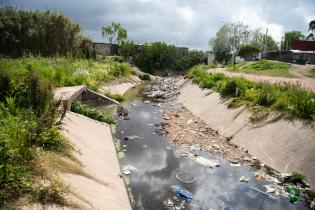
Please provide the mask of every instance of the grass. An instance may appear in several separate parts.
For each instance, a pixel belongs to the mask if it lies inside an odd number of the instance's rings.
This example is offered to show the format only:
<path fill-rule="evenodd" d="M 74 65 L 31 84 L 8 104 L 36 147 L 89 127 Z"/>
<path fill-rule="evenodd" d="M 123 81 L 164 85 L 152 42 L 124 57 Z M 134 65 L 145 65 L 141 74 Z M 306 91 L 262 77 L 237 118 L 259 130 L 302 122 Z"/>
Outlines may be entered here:
<path fill-rule="evenodd" d="M 82 104 L 78 101 L 73 101 L 71 107 L 71 111 L 78 113 L 101 122 L 104 122 L 110 124 L 115 124 L 116 122 L 116 121 L 110 114 L 101 112 L 89 107 L 89 106 Z"/>
<path fill-rule="evenodd" d="M 290 69 L 291 65 L 287 63 L 275 61 L 265 60 L 258 60 L 260 61 L 248 62 L 245 61 L 235 65 L 234 67 L 229 65 L 228 70 L 234 72 L 242 72 L 250 74 L 260 75 L 271 76 L 289 77 L 293 77 L 294 76 L 289 73 L 289 67 Z"/>
<path fill-rule="evenodd" d="M 25 73 L 17 77 L 12 74 L 1 71 L 0 76 L 0 85 L 1 89 L 0 96 L 0 208 L 6 203 L 18 198 L 23 195 L 35 193 L 37 188 L 42 186 L 36 182 L 43 176 L 37 173 L 39 163 L 37 158 L 40 150 L 53 152 L 63 154 L 68 154 L 71 148 L 68 142 L 61 136 L 55 123 L 59 115 L 58 110 L 59 103 L 54 101 L 51 85 L 47 79 L 41 76 L 37 70 L 29 67 Z"/>
<path fill-rule="evenodd" d="M 106 96 L 119 102 L 125 101 L 126 100 L 125 97 L 119 94 L 115 94 L 108 92 L 104 94 L 106 95 Z"/>
<path fill-rule="evenodd" d="M 16 59 L 0 58 L 0 71 L 5 71 L 9 73 L 11 77 L 18 78 L 27 74 L 29 68 L 33 68 L 37 70 L 41 77 L 45 78 L 50 81 L 51 84 L 56 87 L 61 86 L 69 86 L 85 84 L 90 88 L 94 90 L 102 83 L 113 79 L 117 77 L 124 76 L 132 73 L 133 71 L 132 67 L 126 63 L 122 63 L 109 59 L 101 61 L 97 61 L 85 59 L 78 59 L 61 57 L 59 58 L 26 57 L 24 58 Z"/>
<path fill-rule="evenodd" d="M 315 78 L 315 68 L 311 69 L 308 75 L 308 77 Z"/>
<path fill-rule="evenodd" d="M 0 209 L 10 207 L 5 204 L 11 204 L 23 197 L 31 197 L 33 202 L 39 202 L 43 204 L 51 203 L 65 205 L 71 205 L 65 197 L 69 190 L 58 181 L 57 172 L 65 172 L 78 174 L 93 179 L 93 177 L 81 169 L 81 165 L 70 158 L 72 149 L 69 143 L 60 133 L 56 123 L 61 114 L 58 109 L 60 102 L 53 100 L 53 87 L 85 84 L 90 88 L 95 90 L 104 82 L 133 73 L 132 67 L 128 64 L 112 60 L 98 61 L 84 59 L 60 58 L 25 57 L 18 59 L 0 58 Z M 110 115 L 98 112 L 83 105 L 77 104 L 76 111 L 103 122 L 112 123 L 117 122 Z"/>
<path fill-rule="evenodd" d="M 315 119 L 315 94 L 312 92 L 304 90 L 300 86 L 291 84 L 272 84 L 264 82 L 260 82 L 258 83 L 250 81 L 240 77 L 238 78 L 227 78 L 224 74 L 216 73 L 206 73 L 207 66 L 200 65 L 192 68 L 188 73 L 188 77 L 190 78 L 202 88 L 210 88 L 220 93 L 222 97 L 230 98 L 231 100 L 230 106 L 236 106 L 245 105 L 251 108 L 256 107 L 260 107 L 271 110 L 277 110 L 285 114 L 289 117 L 304 119 L 314 121 Z"/>
<path fill-rule="evenodd" d="M 296 171 L 295 170 L 292 174 L 292 175 L 290 179 L 291 182 L 296 183 L 301 183 L 305 180 L 305 176 L 302 172 Z"/>

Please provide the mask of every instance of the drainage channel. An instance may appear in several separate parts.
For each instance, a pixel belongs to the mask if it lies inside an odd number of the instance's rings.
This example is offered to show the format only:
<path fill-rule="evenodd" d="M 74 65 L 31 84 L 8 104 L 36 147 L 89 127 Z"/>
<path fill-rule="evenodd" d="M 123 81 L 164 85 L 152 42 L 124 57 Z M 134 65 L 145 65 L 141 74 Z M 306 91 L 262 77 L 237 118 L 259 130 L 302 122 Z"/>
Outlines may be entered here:
<path fill-rule="evenodd" d="M 209 159 L 215 160 L 221 163 L 219 167 L 212 168 L 206 167 L 187 157 L 181 148 L 169 145 L 166 138 L 155 133 L 156 128 L 155 124 L 161 123 L 163 111 L 170 108 L 170 104 L 164 104 L 160 107 L 153 103 L 149 102 L 139 93 L 139 89 L 135 88 L 129 90 L 126 94 L 128 99 L 123 105 L 128 109 L 129 115 L 129 120 L 119 119 L 115 131 L 114 136 L 121 168 L 125 170 L 124 179 L 133 205 L 133 209 L 201 209 L 240 209 L 245 210 L 262 209 L 275 210 L 284 209 L 288 210 L 293 209 L 308 209 L 305 205 L 299 202 L 292 204 L 285 198 L 278 196 L 270 196 L 265 193 L 264 185 L 270 184 L 270 181 L 258 181 L 252 173 L 254 169 L 248 166 L 236 167 L 231 166 L 229 162 L 219 157 L 202 151 L 195 151 L 196 155 Z M 239 182 L 242 176 L 249 178 L 249 182 Z M 109 110 L 103 107 L 96 107 L 100 110 Z"/>

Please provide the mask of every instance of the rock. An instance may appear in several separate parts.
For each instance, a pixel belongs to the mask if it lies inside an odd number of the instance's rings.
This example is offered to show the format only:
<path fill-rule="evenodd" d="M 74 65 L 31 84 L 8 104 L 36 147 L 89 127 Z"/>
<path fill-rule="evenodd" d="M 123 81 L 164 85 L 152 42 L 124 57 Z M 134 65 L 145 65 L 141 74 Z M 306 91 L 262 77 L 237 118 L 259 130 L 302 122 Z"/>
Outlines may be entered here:
<path fill-rule="evenodd" d="M 195 144 L 189 147 L 191 148 L 188 150 L 195 151 L 200 151 L 201 149 L 200 145 L 199 144 Z"/>
<path fill-rule="evenodd" d="M 164 115 L 163 118 L 165 120 L 170 120 L 170 117 L 166 115 Z"/>
<path fill-rule="evenodd" d="M 311 201 L 310 205 L 310 209 L 315 210 L 315 200 Z"/>
<path fill-rule="evenodd" d="M 187 125 L 191 125 L 193 122 L 193 120 L 191 119 L 187 121 Z"/>

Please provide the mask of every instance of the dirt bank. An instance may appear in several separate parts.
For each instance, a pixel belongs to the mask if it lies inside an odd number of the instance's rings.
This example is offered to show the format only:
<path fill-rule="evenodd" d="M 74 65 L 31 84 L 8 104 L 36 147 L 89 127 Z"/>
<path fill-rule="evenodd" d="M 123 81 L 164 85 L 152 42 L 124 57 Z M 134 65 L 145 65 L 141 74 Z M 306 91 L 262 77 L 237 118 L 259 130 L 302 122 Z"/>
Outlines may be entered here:
<path fill-rule="evenodd" d="M 63 121 L 63 134 L 75 147 L 75 156 L 82 164 L 87 173 L 91 174 L 95 179 L 90 179 L 86 177 L 74 174 L 60 174 L 65 183 L 69 185 L 73 191 L 77 193 L 81 199 L 83 201 L 92 209 L 109 209 L 122 210 L 131 209 L 127 193 L 123 181 L 120 177 L 120 169 L 114 145 L 112 139 L 110 128 L 107 124 L 97 122 L 80 115 L 70 112 L 69 111 Z"/>
<path fill-rule="evenodd" d="M 249 153 L 255 156 L 264 163 L 281 172 L 291 172 L 294 170 L 300 170 L 306 175 L 310 184 L 315 186 L 315 157 L 314 153 L 315 149 L 315 133 L 314 124 L 310 125 L 306 125 L 302 121 L 296 120 L 289 120 L 270 117 L 263 122 L 256 123 L 252 123 L 250 119 L 251 113 L 243 107 L 235 109 L 229 109 L 223 101 L 218 93 L 205 89 L 203 90 L 189 81 L 185 81 L 180 90 L 181 92 L 177 99 L 196 116 L 208 124 L 210 128 L 217 130 L 219 134 L 226 138 L 231 138 L 231 143 L 243 146 L 248 149 Z"/>

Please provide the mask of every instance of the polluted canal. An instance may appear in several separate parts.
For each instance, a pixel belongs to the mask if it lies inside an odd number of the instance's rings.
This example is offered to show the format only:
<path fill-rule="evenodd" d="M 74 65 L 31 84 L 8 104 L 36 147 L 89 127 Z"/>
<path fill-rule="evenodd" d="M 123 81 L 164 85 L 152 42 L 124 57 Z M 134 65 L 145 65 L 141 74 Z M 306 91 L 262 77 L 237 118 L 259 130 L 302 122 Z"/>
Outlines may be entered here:
<path fill-rule="evenodd" d="M 168 143 L 167 137 L 156 133 L 157 125 L 163 121 L 163 112 L 168 109 L 178 109 L 182 106 L 174 101 L 160 104 L 149 101 L 150 99 L 146 98 L 140 93 L 139 88 L 132 88 L 125 95 L 128 99 L 122 104 L 128 111 L 128 119 L 119 119 L 114 132 L 115 143 L 124 179 L 133 209 L 147 209 L 151 210 L 160 209 L 240 209 L 244 210 L 263 209 L 276 209 L 308 209 L 302 202 L 290 203 L 287 197 L 283 197 L 279 195 L 267 194 L 264 185 L 273 184 L 273 181 L 261 180 L 256 180 L 254 173 L 253 175 L 254 168 L 249 166 L 242 166 L 236 167 L 231 165 L 227 160 L 206 152 L 201 151 L 197 148 L 192 149 L 177 147 Z M 196 162 L 196 157 L 200 157 L 204 160 L 212 160 L 213 168 Z M 218 168 L 214 165 L 219 162 Z"/>

